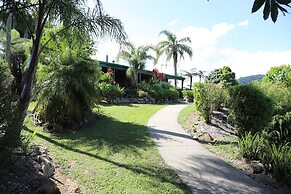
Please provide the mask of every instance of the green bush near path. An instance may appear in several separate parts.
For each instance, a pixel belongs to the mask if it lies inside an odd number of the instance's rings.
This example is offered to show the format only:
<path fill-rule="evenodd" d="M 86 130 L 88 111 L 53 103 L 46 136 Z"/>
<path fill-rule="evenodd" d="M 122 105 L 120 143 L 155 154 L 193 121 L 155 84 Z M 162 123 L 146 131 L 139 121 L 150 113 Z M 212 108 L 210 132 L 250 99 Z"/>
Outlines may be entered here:
<path fill-rule="evenodd" d="M 61 167 L 62 172 L 71 178 L 77 181 L 82 193 L 142 193 L 146 194 L 159 193 L 178 194 L 191 193 L 174 172 L 167 167 L 161 158 L 147 130 L 147 121 L 157 111 L 164 107 L 163 105 L 130 105 L 124 106 L 100 106 L 100 116 L 96 123 L 89 127 L 80 130 L 76 132 L 53 134 L 39 132 L 33 143 L 39 143 L 47 147 L 54 159 Z M 33 131 L 35 128 L 29 119 L 26 119 L 26 131 Z"/>

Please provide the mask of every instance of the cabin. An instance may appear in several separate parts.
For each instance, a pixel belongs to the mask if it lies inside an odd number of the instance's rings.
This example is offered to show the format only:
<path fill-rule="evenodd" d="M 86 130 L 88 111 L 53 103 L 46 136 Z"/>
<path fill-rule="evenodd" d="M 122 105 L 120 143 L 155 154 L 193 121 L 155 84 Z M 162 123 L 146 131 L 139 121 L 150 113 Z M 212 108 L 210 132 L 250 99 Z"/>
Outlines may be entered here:
<path fill-rule="evenodd" d="M 112 68 L 114 75 L 114 79 L 116 83 L 123 87 L 127 87 L 131 85 L 130 84 L 131 80 L 126 76 L 126 72 L 129 67 L 127 66 L 115 63 L 106 62 L 102 61 L 99 61 L 99 66 L 101 67 L 102 71 L 103 72 L 107 72 L 108 68 Z M 138 77 L 138 82 L 145 81 L 150 81 L 152 78 L 153 72 L 148 70 L 139 70 Z M 181 76 L 176 76 L 168 74 L 165 74 L 166 78 L 166 81 L 172 80 L 176 80 L 175 79 L 181 82 L 181 87 L 183 90 L 183 86 L 185 78 Z"/>

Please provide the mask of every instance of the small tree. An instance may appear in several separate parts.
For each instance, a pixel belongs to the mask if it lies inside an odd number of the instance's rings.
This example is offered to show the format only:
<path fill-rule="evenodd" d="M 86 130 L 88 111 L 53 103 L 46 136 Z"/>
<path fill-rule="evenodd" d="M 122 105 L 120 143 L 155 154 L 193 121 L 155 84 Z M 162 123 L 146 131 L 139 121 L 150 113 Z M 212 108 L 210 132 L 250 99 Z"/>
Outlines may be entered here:
<path fill-rule="evenodd" d="M 235 73 L 227 66 L 225 66 L 219 69 L 216 69 L 210 72 L 211 73 L 207 76 L 206 77 L 206 82 L 209 83 L 216 83 L 216 84 L 220 83 L 227 87 L 230 86 L 237 85 L 237 82 L 235 78 Z"/>
<path fill-rule="evenodd" d="M 286 86 L 291 87 L 291 69 L 290 65 L 283 65 L 276 67 L 272 67 L 266 74 L 263 78 L 263 83 L 264 83 L 271 82 L 269 83 L 281 82 L 285 84 Z"/>
<path fill-rule="evenodd" d="M 128 68 L 126 73 L 128 77 L 132 78 L 133 82 L 133 85 L 136 86 L 138 82 L 138 76 L 139 70 L 140 70 L 144 69 L 146 64 L 147 60 L 151 59 L 152 61 L 153 57 L 147 53 L 152 48 L 149 46 L 143 46 L 135 47 L 132 43 L 128 42 L 129 43 L 124 44 L 124 47 L 122 47 L 118 54 L 117 59 L 118 62 L 121 58 L 122 59 L 128 62 L 130 66 L 129 68 Z"/>
<path fill-rule="evenodd" d="M 166 56 L 166 60 L 169 61 L 172 59 L 173 59 L 174 72 L 175 76 L 177 76 L 177 68 L 178 58 L 183 59 L 184 59 L 184 55 L 185 53 L 192 57 L 192 48 L 186 44 L 184 43 L 191 43 L 191 41 L 189 37 L 181 38 L 183 39 L 178 39 L 176 35 L 168 31 L 164 30 L 160 32 L 160 35 L 165 35 L 167 39 L 168 40 L 161 41 L 157 46 L 160 55 L 165 54 Z M 177 81 L 175 78 L 175 87 L 177 87 Z"/>
<path fill-rule="evenodd" d="M 24 72 L 18 73 L 11 72 L 15 79 L 21 79 L 20 86 L 19 85 L 20 91 L 18 97 L 16 112 L 13 116 L 15 121 L 9 130 L 7 130 L 0 143 L 1 151 L 9 150 L 15 146 L 19 139 L 24 119 L 26 115 L 27 109 L 30 102 L 33 88 L 35 81 L 35 75 L 37 71 L 38 63 L 41 52 L 46 45 L 45 42 L 41 47 L 41 42 L 45 27 L 49 22 L 56 23 L 62 23 L 64 27 L 63 31 L 56 32 L 59 33 L 69 29 L 74 30 L 77 32 L 91 32 L 90 35 L 94 35 L 97 37 L 104 37 L 106 36 L 122 42 L 126 37 L 122 23 L 117 19 L 111 17 L 107 14 L 104 11 L 100 0 L 96 0 L 96 6 L 93 10 L 88 8 L 85 0 L 68 1 L 58 0 L 35 0 L 37 1 L 23 0 L 20 1 L 16 0 L 4 0 L 0 1 L 1 7 L 1 15 L 9 14 L 11 13 L 15 16 L 24 16 L 24 13 L 31 13 L 34 17 L 32 22 L 36 24 L 32 29 L 25 17 L 21 17 L 32 40 L 32 48 L 30 54 L 30 59 Z M 83 36 L 79 36 L 80 40 Z"/>

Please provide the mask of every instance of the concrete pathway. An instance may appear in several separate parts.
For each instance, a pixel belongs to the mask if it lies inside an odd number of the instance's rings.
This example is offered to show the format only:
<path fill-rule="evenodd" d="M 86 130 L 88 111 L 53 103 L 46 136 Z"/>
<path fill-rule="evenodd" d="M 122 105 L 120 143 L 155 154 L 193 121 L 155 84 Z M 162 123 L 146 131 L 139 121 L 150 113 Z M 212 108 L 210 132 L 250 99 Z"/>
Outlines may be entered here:
<path fill-rule="evenodd" d="M 148 121 L 148 129 L 155 143 L 158 147 L 160 153 L 166 164 L 175 170 L 184 183 L 188 185 L 191 190 L 195 193 L 220 193 L 218 194 L 227 193 L 265 193 L 263 194 L 271 193 L 266 189 L 261 187 L 260 185 L 240 171 L 215 156 L 207 150 L 199 143 L 192 139 L 182 128 L 177 121 L 178 114 L 186 105 L 169 105 L 158 112 Z"/>

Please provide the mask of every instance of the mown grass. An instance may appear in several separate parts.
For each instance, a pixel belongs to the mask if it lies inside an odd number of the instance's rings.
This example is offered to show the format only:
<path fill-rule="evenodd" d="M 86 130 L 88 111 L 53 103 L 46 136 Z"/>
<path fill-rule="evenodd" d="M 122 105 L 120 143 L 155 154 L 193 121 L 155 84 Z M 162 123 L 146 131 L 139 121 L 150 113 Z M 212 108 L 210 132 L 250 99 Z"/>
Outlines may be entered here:
<path fill-rule="evenodd" d="M 137 193 L 141 194 L 164 193 L 191 193 L 185 185 L 180 180 L 177 175 L 164 164 L 147 130 L 146 124 L 149 118 L 157 111 L 164 107 L 163 105 L 129 105 L 125 106 L 101 106 L 99 119 L 91 126 L 75 132 L 54 134 L 39 132 L 34 142 L 42 144 L 46 146 L 56 162 L 60 165 L 64 174 L 77 181 L 80 186 L 82 193 Z M 26 131 L 33 131 L 35 128 L 29 118 L 26 121 Z"/>

